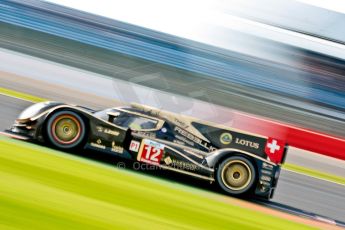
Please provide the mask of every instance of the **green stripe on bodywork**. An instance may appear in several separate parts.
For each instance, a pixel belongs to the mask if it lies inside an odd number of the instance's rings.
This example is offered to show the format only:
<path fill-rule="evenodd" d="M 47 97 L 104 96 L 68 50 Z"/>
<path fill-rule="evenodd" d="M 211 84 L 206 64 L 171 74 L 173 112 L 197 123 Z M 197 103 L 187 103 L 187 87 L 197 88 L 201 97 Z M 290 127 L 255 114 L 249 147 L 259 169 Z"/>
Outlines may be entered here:
<path fill-rule="evenodd" d="M 323 172 L 308 168 L 292 164 L 287 163 L 283 165 L 283 169 L 291 170 L 292 171 L 303 174 L 318 178 L 331 181 L 334 182 L 345 185 L 345 178 L 343 177 L 338 176 Z"/>
<path fill-rule="evenodd" d="M 236 200 L 232 198 L 226 198 L 228 202 L 223 202 L 224 196 L 185 186 L 140 174 L 132 171 L 121 170 L 111 166 L 93 162 L 85 159 L 31 144 L 0 137 L 0 179 L 1 183 L 0 210 L 1 228 L 8 229 L 131 229 L 271 229 L 310 229 L 310 227 L 284 219 L 276 217 L 233 204 Z"/>
<path fill-rule="evenodd" d="M 28 94 L 19 92 L 9 89 L 0 87 L 0 94 L 3 95 L 17 98 L 28 101 L 35 103 L 45 101 L 47 101 L 47 99 L 42 98 L 38 97 Z"/>

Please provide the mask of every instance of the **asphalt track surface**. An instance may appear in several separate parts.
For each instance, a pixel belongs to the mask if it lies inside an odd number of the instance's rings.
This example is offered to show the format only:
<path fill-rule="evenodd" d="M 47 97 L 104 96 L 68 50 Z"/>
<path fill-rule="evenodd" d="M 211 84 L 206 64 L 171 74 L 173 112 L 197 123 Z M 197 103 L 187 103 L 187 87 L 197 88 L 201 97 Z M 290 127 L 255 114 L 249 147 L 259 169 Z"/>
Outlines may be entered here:
<path fill-rule="evenodd" d="M 345 212 L 344 208 L 345 204 L 345 186 L 307 176 L 287 171 L 282 171 L 275 196 L 271 202 L 262 204 L 263 205 L 298 215 L 305 216 L 310 218 L 325 217 L 330 220 L 335 220 L 338 225 L 345 227 Z M 6 96 L 0 95 L 0 106 L 1 110 L 0 117 L 0 130 L 4 130 L 10 126 L 15 118 L 20 112 L 32 103 L 23 100 Z M 178 182 L 184 183 L 183 179 Z M 188 182 L 190 180 L 186 178 Z"/>

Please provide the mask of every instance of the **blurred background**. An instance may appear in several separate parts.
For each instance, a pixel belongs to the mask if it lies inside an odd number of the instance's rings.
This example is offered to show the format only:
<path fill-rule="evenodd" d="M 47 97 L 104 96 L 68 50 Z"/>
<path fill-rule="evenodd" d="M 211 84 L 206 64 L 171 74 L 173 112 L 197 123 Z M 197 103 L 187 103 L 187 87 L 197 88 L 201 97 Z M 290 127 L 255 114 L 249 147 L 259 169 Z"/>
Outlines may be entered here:
<path fill-rule="evenodd" d="M 0 0 L 0 86 L 7 89 L 47 99 L 82 105 L 95 109 L 121 105 L 136 102 L 258 133 L 287 140 L 290 146 L 286 160 L 287 164 L 292 164 L 345 178 L 345 61 L 345 3 L 341 0 L 324 1 L 314 0 L 261 0 L 171 1 L 148 0 L 144 1 L 120 1 L 100 0 L 96 1 L 58 0 L 45 1 L 31 0 Z M 344 186 L 293 174 L 283 171 L 276 197 L 269 206 L 300 213 L 303 209 L 304 214 L 313 212 L 345 222 L 343 210 L 344 196 Z M 31 103 L 0 96 L 2 114 L 0 125 L 2 130 L 11 125 L 15 116 Z"/>
<path fill-rule="evenodd" d="M 24 4 L 17 8 L 2 7 L 1 46 L 7 48 L 80 68 L 137 84 L 219 105 L 340 136 L 345 135 L 343 122 L 345 118 L 344 81 L 345 34 L 343 9 L 331 3 L 323 4 L 329 8 L 322 8 L 317 5 L 318 1 L 305 2 L 295 1 L 264 1 L 259 4 L 252 1 L 198 1 L 163 3 L 159 1 L 138 2 L 134 1 L 101 1 L 80 4 L 80 1 L 49 1 L 71 7 L 66 8 L 46 2 L 28 1 L 9 1 L 8 5 Z M 167 108 L 171 107 L 158 97 L 149 103 L 155 106 Z M 140 97 L 133 98 L 125 92 L 120 99 L 126 101 L 141 101 Z M 179 105 L 174 110 L 189 110 L 190 105 Z M 224 119 L 214 112 L 215 120 Z"/>

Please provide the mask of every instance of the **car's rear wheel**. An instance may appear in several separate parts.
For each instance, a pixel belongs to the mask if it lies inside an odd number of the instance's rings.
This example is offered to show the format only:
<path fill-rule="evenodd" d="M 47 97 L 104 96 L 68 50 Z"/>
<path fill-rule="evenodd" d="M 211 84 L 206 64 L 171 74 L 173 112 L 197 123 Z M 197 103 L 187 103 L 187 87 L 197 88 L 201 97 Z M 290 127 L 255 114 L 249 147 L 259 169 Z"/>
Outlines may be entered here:
<path fill-rule="evenodd" d="M 253 186 L 256 177 L 256 173 L 255 168 L 252 162 L 246 158 L 241 156 L 231 156 L 222 161 L 218 166 L 216 174 L 216 178 L 219 185 L 224 191 L 231 195 L 240 195 L 245 194 L 249 192 Z"/>
<path fill-rule="evenodd" d="M 61 149 L 74 149 L 80 146 L 84 139 L 86 131 L 85 124 L 82 118 L 76 113 L 72 111 L 58 111 L 50 116 L 46 124 L 46 129 L 47 137 L 50 143 L 54 146 Z"/>

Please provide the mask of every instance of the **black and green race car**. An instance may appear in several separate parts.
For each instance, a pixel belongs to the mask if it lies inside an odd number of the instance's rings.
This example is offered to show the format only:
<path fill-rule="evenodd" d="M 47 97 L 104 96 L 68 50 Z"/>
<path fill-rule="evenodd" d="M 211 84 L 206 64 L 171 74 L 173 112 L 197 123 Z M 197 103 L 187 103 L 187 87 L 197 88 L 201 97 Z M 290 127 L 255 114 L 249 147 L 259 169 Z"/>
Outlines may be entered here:
<path fill-rule="evenodd" d="M 232 195 L 249 195 L 268 199 L 272 198 L 280 173 L 280 169 L 286 154 L 287 146 L 284 141 L 273 138 L 253 134 L 189 117 L 172 113 L 147 106 L 136 104 L 126 107 L 111 108 L 100 111 L 95 111 L 84 107 L 56 102 L 43 102 L 32 105 L 21 113 L 11 128 L 5 132 L 12 137 L 44 143 L 63 150 L 73 150 L 90 149 L 113 154 L 120 157 L 170 170 L 212 182 L 216 182 L 225 193 Z"/>

